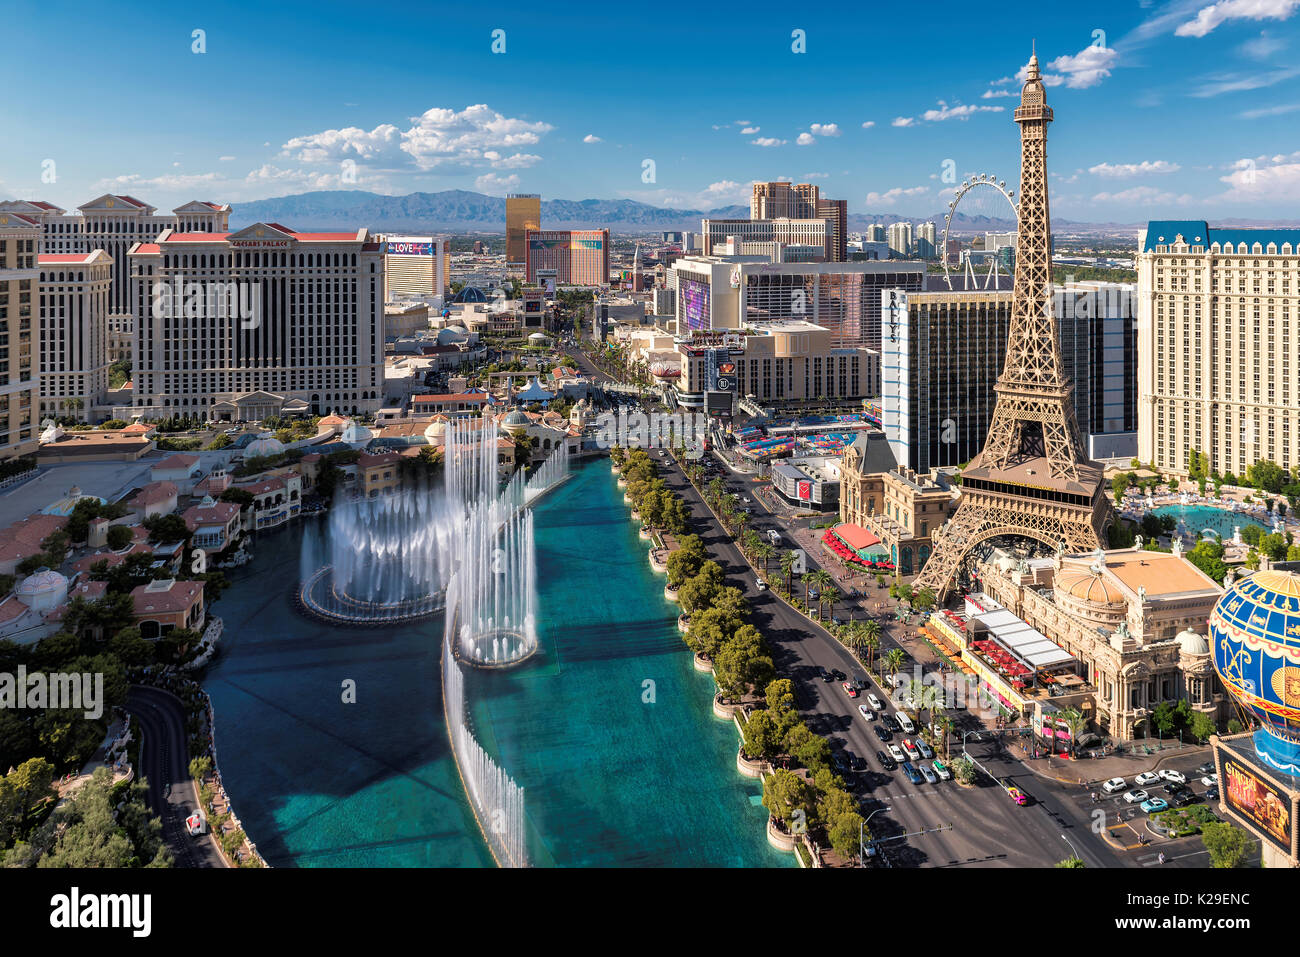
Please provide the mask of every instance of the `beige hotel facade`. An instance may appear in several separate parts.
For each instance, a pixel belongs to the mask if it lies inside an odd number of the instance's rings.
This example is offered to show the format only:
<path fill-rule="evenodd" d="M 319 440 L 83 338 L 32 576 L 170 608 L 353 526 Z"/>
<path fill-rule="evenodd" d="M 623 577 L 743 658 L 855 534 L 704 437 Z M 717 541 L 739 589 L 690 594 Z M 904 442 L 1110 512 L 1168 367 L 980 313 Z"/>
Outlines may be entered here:
<path fill-rule="evenodd" d="M 1300 229 L 1216 228 L 1202 221 L 1153 221 L 1138 237 L 1138 457 L 1165 472 L 1187 475 L 1191 448 L 1209 455 L 1212 470 L 1242 476 L 1256 460 L 1269 460 L 1287 469 L 1300 465 Z"/>

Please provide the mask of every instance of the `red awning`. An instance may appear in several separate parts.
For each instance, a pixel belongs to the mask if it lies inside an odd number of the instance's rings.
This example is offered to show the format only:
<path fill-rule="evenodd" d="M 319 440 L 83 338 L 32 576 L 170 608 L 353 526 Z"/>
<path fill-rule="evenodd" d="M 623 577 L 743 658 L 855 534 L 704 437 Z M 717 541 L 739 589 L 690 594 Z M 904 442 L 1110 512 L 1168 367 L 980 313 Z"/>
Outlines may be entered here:
<path fill-rule="evenodd" d="M 871 546 L 879 544 L 881 540 L 871 532 L 853 523 L 843 523 L 833 529 L 835 535 L 848 546 L 856 551 L 860 551 Z"/>

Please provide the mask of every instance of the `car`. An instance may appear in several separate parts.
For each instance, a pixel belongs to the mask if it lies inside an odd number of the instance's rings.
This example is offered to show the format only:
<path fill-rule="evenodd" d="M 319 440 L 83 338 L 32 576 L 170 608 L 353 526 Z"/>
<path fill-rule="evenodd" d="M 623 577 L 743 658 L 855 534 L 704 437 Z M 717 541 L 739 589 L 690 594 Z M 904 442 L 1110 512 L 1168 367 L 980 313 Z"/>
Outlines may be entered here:
<path fill-rule="evenodd" d="M 1160 780 L 1160 775 L 1149 771 L 1138 774 L 1134 780 L 1135 785 L 1144 786 L 1153 784 Z"/>
<path fill-rule="evenodd" d="M 1181 772 L 1171 769 L 1161 769 L 1158 773 L 1161 779 L 1171 782 L 1185 784 L 1187 780 L 1186 776 Z"/>
<path fill-rule="evenodd" d="M 1102 786 L 1103 791 L 1112 794 L 1127 788 L 1127 783 L 1125 779 L 1121 777 L 1116 777 L 1105 782 Z"/>
<path fill-rule="evenodd" d="M 897 765 L 893 758 L 884 751 L 877 751 L 876 755 L 881 765 L 884 770 L 892 770 L 896 769 Z"/>
<path fill-rule="evenodd" d="M 756 586 L 757 590 L 761 591 L 765 591 L 768 587 L 766 583 L 763 579 L 759 578 L 760 579 L 756 579 Z"/>
<path fill-rule="evenodd" d="M 1149 795 L 1147 791 L 1138 789 L 1128 791 L 1124 795 L 1124 801 L 1129 804 L 1139 803 L 1148 799 Z"/>
<path fill-rule="evenodd" d="M 908 734 L 915 734 L 915 728 L 909 717 L 900 710 L 895 716 L 895 719 L 902 731 Z"/>
<path fill-rule="evenodd" d="M 848 760 L 842 752 L 837 751 L 832 754 L 832 762 L 839 773 L 847 773 L 850 769 L 850 764 Z"/>
<path fill-rule="evenodd" d="M 875 717 L 875 713 L 867 705 L 863 704 L 858 706 L 858 711 L 865 720 L 872 721 Z"/>
<path fill-rule="evenodd" d="M 1176 795 L 1190 793 L 1190 789 L 1187 785 L 1174 782 L 1169 782 L 1164 785 L 1162 789 L 1163 792 L 1170 795 Z"/>
<path fill-rule="evenodd" d="M 847 681 L 847 675 L 843 672 L 837 669 L 832 669 L 831 673 L 836 680 L 843 681 Z"/>
<path fill-rule="evenodd" d="M 1215 765 L 1211 762 L 1207 762 L 1197 767 L 1194 771 L 1195 774 L 1200 775 L 1209 775 L 1215 773 L 1216 770 Z"/>
<path fill-rule="evenodd" d="M 1201 778 L 1200 782 L 1207 787 L 1216 787 L 1218 784 L 1218 777 L 1217 773 L 1211 773 Z"/>
<path fill-rule="evenodd" d="M 1193 792 L 1184 791 L 1173 795 L 1167 799 L 1172 806 L 1177 807 L 1183 807 L 1192 804 L 1197 800 L 1197 796 Z"/>
<path fill-rule="evenodd" d="M 936 784 L 938 779 L 935 773 L 931 767 L 925 764 L 921 764 L 919 767 L 922 774 L 926 782 L 930 784 Z"/>
<path fill-rule="evenodd" d="M 939 779 L 945 781 L 951 779 L 951 773 L 945 765 L 937 759 L 932 762 L 933 769 Z"/>
<path fill-rule="evenodd" d="M 842 684 L 842 688 L 850 698 L 858 698 L 858 692 L 855 686 L 848 681 L 844 681 Z"/>
<path fill-rule="evenodd" d="M 1148 814 L 1168 810 L 1170 805 L 1164 799 L 1158 798 L 1150 798 L 1142 802 L 1140 806 L 1142 810 Z"/>
<path fill-rule="evenodd" d="M 912 784 L 920 785 L 923 781 L 922 776 L 915 766 L 910 762 L 904 761 L 901 766 Z"/>
<path fill-rule="evenodd" d="M 1204 796 L 1206 801 L 1217 801 L 1219 798 L 1219 789 L 1217 785 L 1207 789 Z"/>
<path fill-rule="evenodd" d="M 883 710 L 883 705 L 879 698 L 873 693 L 869 693 L 867 696 L 867 700 L 873 710 L 878 711 Z"/>
<path fill-rule="evenodd" d="M 887 728 L 881 724 L 872 724 L 872 730 L 881 742 L 887 742 L 891 740 L 892 734 Z"/>
<path fill-rule="evenodd" d="M 860 756 L 850 754 L 850 763 L 854 771 L 863 771 L 867 770 L 868 766 L 866 759 Z"/>
<path fill-rule="evenodd" d="M 904 739 L 902 743 L 903 749 L 911 760 L 919 760 L 921 755 L 918 749 L 910 739 Z"/>
<path fill-rule="evenodd" d="M 915 742 L 916 747 L 920 751 L 922 758 L 929 760 L 933 759 L 935 755 L 931 747 L 923 740 L 918 738 Z"/>
<path fill-rule="evenodd" d="M 907 760 L 907 757 L 899 746 L 892 743 L 888 745 L 888 750 L 891 755 L 896 761 L 903 762 Z"/>
<path fill-rule="evenodd" d="M 808 597 L 810 601 L 814 601 L 818 599 L 819 593 L 817 589 L 810 589 L 808 593 Z"/>
<path fill-rule="evenodd" d="M 830 672 L 823 668 L 819 669 L 819 676 L 823 682 L 829 683 L 835 680 L 834 675 Z"/>
<path fill-rule="evenodd" d="M 1008 795 L 1017 805 L 1022 806 L 1027 805 L 1027 796 L 1018 787 L 1010 786 L 1006 788 Z"/>
<path fill-rule="evenodd" d="M 902 727 L 893 715 L 887 713 L 882 713 L 881 720 L 890 731 L 896 733 L 902 733 Z"/>

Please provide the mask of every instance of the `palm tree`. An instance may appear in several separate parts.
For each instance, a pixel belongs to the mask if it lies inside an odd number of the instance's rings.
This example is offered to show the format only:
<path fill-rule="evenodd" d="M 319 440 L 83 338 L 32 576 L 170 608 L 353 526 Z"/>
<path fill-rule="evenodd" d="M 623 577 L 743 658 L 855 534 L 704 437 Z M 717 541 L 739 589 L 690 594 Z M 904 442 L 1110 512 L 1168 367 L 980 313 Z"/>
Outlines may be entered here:
<path fill-rule="evenodd" d="M 844 628 L 841 633 L 841 641 L 847 647 L 856 652 L 860 652 L 865 646 L 865 635 L 862 628 L 862 623 L 855 622 Z"/>
<path fill-rule="evenodd" d="M 825 601 L 829 608 L 829 613 L 827 617 L 834 619 L 834 611 L 836 602 L 840 599 L 841 595 L 839 591 L 833 587 L 827 587 L 821 591 L 820 595 L 819 608 L 820 606 L 820 601 Z"/>
<path fill-rule="evenodd" d="M 904 664 L 906 656 L 902 650 L 897 647 L 888 651 L 882 658 L 882 666 L 889 671 L 890 677 L 893 678 Z"/>
<path fill-rule="evenodd" d="M 917 681 L 912 684 L 912 692 L 919 722 L 922 711 L 930 711 L 931 719 L 932 724 L 936 712 L 941 703 L 939 689 L 932 685 Z"/>
<path fill-rule="evenodd" d="M 822 605 L 826 598 L 828 592 L 832 590 L 835 583 L 834 577 L 823 569 L 820 569 L 814 573 L 814 582 L 819 591 L 818 606 L 818 617 L 820 621 L 822 616 L 821 611 Z"/>
<path fill-rule="evenodd" d="M 949 739 L 955 727 L 955 723 L 951 717 L 945 713 L 940 715 L 937 720 L 942 732 L 942 749 L 945 759 L 949 757 Z"/>
<path fill-rule="evenodd" d="M 872 665 L 880 644 L 880 637 L 881 629 L 879 623 L 874 620 L 868 620 L 861 623 L 863 638 L 863 646 L 867 652 L 868 658 L 867 665 L 869 669 Z"/>
<path fill-rule="evenodd" d="M 1075 753 L 1076 745 L 1080 732 L 1086 728 L 1088 722 L 1086 716 L 1076 708 L 1064 708 L 1058 714 L 1059 719 L 1065 723 L 1071 734 L 1070 750 L 1072 758 Z"/>
<path fill-rule="evenodd" d="M 797 560 L 796 552 L 790 551 L 784 554 L 780 561 L 780 568 L 782 573 L 786 578 L 786 590 L 788 594 L 792 594 L 792 582 L 793 570 Z"/>
<path fill-rule="evenodd" d="M 760 539 L 758 546 L 754 549 L 754 553 L 762 562 L 762 569 L 765 575 L 768 570 L 769 561 L 775 552 L 775 548 L 769 543 L 765 542 Z"/>

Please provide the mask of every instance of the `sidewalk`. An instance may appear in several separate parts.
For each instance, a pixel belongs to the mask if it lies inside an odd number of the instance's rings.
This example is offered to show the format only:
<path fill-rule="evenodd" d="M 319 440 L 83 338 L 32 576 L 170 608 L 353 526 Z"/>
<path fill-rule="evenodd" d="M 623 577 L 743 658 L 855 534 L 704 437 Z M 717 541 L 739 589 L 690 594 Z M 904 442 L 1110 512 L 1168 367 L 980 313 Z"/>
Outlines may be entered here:
<path fill-rule="evenodd" d="M 1099 759 L 1070 759 L 1054 755 L 1049 759 L 1042 757 L 1034 760 L 1031 747 L 1027 752 L 1022 743 L 1008 743 L 1007 751 L 1023 763 L 1025 767 L 1037 776 L 1054 780 L 1062 784 L 1076 786 L 1095 785 L 1115 777 L 1129 778 L 1143 771 L 1155 771 L 1170 759 L 1177 757 L 1192 757 L 1209 754 L 1209 746 L 1189 745 L 1168 748 L 1148 754 L 1140 750 L 1135 754 L 1127 745 L 1123 754 L 1111 754 Z"/>

